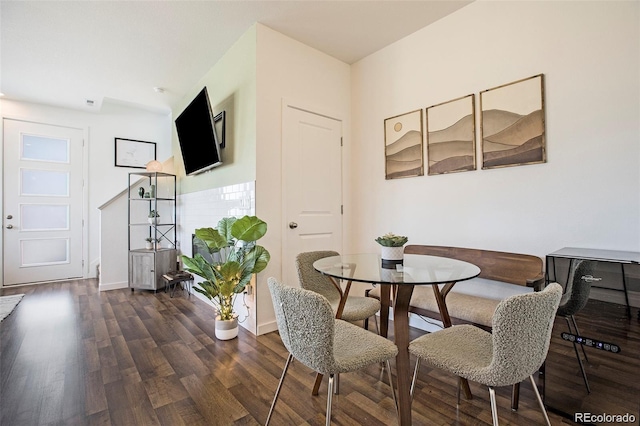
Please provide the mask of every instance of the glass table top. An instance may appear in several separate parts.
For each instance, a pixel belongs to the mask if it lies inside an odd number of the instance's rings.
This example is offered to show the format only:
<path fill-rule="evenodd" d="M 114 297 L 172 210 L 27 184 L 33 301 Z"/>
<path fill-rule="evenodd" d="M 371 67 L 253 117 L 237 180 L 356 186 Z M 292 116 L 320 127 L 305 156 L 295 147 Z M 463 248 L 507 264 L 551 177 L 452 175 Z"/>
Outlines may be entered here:
<path fill-rule="evenodd" d="M 470 263 L 454 259 L 434 256 L 405 254 L 402 265 L 383 266 L 380 254 L 354 254 L 328 257 L 318 260 L 313 265 L 316 270 L 331 277 L 359 282 L 385 284 L 410 284 L 419 285 L 438 284 L 468 280 L 479 275 L 481 271 L 479 267 Z"/>

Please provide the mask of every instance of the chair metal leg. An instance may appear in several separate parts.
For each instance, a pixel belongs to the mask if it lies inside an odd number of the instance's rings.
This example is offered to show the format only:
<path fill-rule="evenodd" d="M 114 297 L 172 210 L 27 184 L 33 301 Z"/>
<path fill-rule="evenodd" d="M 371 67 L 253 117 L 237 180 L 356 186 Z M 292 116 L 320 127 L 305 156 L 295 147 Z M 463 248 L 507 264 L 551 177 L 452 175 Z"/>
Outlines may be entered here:
<path fill-rule="evenodd" d="M 418 373 L 420 366 L 421 360 L 422 359 L 418 358 L 417 359 L 412 380 L 411 385 L 410 391 L 410 395 L 411 399 L 413 398 L 415 385 L 416 383 Z"/>
<path fill-rule="evenodd" d="M 498 420 L 497 405 L 496 400 L 495 391 L 494 387 L 490 386 L 489 388 L 491 407 L 493 423 L 494 426 L 498 426 L 499 423 Z"/>
<path fill-rule="evenodd" d="M 398 416 L 398 404 L 395 390 L 392 379 L 392 375 L 390 361 L 388 360 L 387 359 L 386 364 L 388 375 L 389 383 L 392 393 L 394 404 L 396 408 L 396 413 Z"/>
<path fill-rule="evenodd" d="M 582 375 L 588 393 L 590 393 L 590 388 L 587 377 L 581 357 L 578 350 L 576 342 L 572 342 Z M 569 317 L 564 317 L 567 322 L 570 334 L 574 332 L 571 327 L 571 323 Z M 579 335 L 579 332 L 576 326 L 576 334 Z M 574 326 L 575 324 L 575 318 L 574 320 Z M 582 349 L 584 353 L 584 348 L 582 348 Z"/>
<path fill-rule="evenodd" d="M 545 419 L 546 423 L 547 426 L 551 426 L 551 424 L 541 397 L 536 384 L 534 380 L 533 375 L 530 375 L 529 378 L 536 396 L 539 405 L 541 409 Z"/>
<path fill-rule="evenodd" d="M 326 426 L 330 426 L 331 422 L 332 397 L 333 393 L 334 375 L 330 373 L 328 383 L 328 395 L 327 399 L 326 418 Z"/>
<path fill-rule="evenodd" d="M 289 354 L 282 373 L 274 398 L 269 411 L 265 426 L 268 426 L 276 404 L 282 385 L 289 366 L 293 358 L 293 354 Z"/>

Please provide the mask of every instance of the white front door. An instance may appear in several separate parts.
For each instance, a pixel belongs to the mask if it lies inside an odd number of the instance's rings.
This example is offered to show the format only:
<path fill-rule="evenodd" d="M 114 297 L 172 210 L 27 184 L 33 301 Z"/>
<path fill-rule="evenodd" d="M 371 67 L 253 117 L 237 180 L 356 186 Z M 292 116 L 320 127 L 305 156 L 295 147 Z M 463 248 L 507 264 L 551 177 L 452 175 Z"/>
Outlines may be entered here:
<path fill-rule="evenodd" d="M 295 266 L 295 256 L 301 252 L 323 250 L 334 250 L 341 253 L 342 243 L 342 122 L 338 120 L 310 112 L 285 104 L 283 108 L 283 158 L 284 216 L 285 220 L 283 242 L 283 273 L 286 284 L 296 286 L 299 282 Z"/>
<path fill-rule="evenodd" d="M 3 190 L 4 197 L 3 202 L 4 285 L 10 285 L 77 278 L 82 277 L 83 207 L 83 130 L 10 119 L 4 119 Z"/>

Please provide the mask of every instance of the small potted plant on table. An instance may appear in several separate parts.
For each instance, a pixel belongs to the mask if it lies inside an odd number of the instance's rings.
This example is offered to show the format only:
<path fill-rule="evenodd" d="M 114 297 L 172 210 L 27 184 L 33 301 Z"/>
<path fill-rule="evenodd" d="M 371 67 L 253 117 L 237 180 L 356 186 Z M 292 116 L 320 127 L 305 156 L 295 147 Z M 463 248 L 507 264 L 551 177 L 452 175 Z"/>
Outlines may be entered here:
<path fill-rule="evenodd" d="M 216 228 L 204 228 L 196 229 L 194 241 L 197 247 L 204 249 L 211 254 L 211 260 L 206 259 L 200 254 L 196 254 L 194 258 L 182 256 L 184 270 L 203 277 L 204 281 L 196 284 L 193 289 L 202 294 L 213 302 L 217 314 L 215 328 L 216 338 L 223 340 L 234 339 L 238 333 L 238 315 L 234 312 L 233 305 L 237 294 L 243 293 L 246 285 L 250 282 L 252 275 L 265 269 L 270 259 L 270 253 L 263 247 L 255 243 L 267 233 L 267 223 L 254 216 L 245 216 L 239 219 L 232 217 L 221 219 Z"/>
<path fill-rule="evenodd" d="M 407 243 L 408 239 L 406 236 L 402 236 L 391 233 L 388 233 L 375 239 L 376 242 L 381 245 L 381 253 L 382 265 L 385 266 L 395 267 L 396 264 L 402 263 L 404 250 L 403 246 Z"/>
<path fill-rule="evenodd" d="M 146 237 L 148 238 L 145 238 L 146 243 L 145 248 L 151 250 L 149 249 L 153 249 L 153 245 L 154 239 L 150 237 Z"/>

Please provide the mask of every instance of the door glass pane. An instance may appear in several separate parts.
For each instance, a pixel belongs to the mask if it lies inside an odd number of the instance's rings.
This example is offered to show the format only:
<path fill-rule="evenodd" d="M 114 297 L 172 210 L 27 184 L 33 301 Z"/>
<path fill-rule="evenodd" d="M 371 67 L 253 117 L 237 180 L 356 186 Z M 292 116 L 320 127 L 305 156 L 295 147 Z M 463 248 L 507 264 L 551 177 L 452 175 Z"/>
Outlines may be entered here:
<path fill-rule="evenodd" d="M 69 196 L 69 172 L 62 172 L 41 170 L 29 169 L 21 169 L 21 176 L 22 188 L 21 195 L 26 196 L 30 195 L 51 196 Z"/>
<path fill-rule="evenodd" d="M 27 204 L 21 205 L 21 231 L 48 230 L 69 230 L 69 205 Z"/>
<path fill-rule="evenodd" d="M 65 139 L 58 139 L 32 135 L 23 134 L 21 140 L 21 159 L 26 160 L 31 160 L 55 162 L 69 163 L 69 141 Z"/>
<path fill-rule="evenodd" d="M 21 266 L 34 266 L 65 263 L 69 263 L 69 240 L 64 238 L 58 238 L 56 239 L 41 239 L 21 240 Z"/>

